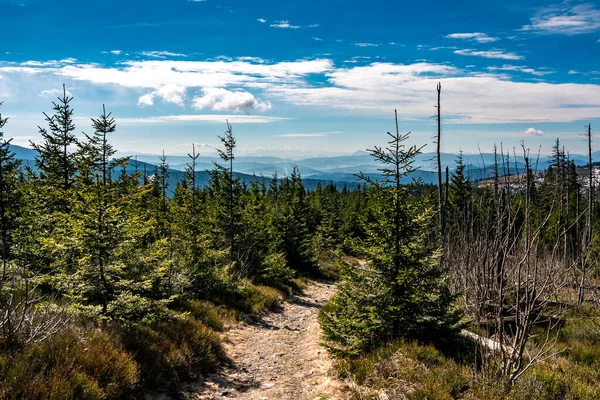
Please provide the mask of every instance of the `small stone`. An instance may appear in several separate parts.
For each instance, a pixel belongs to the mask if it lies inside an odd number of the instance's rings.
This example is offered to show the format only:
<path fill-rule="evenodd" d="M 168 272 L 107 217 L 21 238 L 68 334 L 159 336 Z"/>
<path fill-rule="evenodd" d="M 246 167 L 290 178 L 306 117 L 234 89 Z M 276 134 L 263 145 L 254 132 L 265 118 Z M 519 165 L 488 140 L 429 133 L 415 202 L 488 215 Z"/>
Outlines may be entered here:
<path fill-rule="evenodd" d="M 266 383 L 261 386 L 262 389 L 269 389 L 274 387 L 276 385 L 273 383 Z"/>

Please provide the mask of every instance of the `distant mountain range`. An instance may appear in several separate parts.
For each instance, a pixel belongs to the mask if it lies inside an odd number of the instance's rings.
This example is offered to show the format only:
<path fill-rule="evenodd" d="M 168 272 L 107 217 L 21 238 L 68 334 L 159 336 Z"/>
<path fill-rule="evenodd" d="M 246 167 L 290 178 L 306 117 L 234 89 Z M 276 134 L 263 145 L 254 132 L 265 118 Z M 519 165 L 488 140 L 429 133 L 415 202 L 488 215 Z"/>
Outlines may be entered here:
<path fill-rule="evenodd" d="M 382 177 L 379 169 L 383 166 L 376 162 L 370 154 L 364 151 L 358 151 L 353 154 L 340 156 L 308 158 L 296 160 L 275 157 L 241 156 L 234 159 L 234 170 L 243 181 L 250 182 L 258 177 L 269 179 L 276 173 L 280 178 L 290 174 L 296 165 L 307 187 L 313 189 L 318 183 L 325 184 L 332 182 L 339 186 L 355 187 L 357 183 L 356 175 L 360 172 L 375 178 Z M 463 162 L 467 166 L 466 170 L 473 180 L 484 179 L 490 176 L 494 160 L 493 153 L 484 153 L 480 154 L 463 154 Z M 408 179 L 420 179 L 425 183 L 437 183 L 435 153 L 424 153 L 417 156 L 413 165 L 417 170 L 409 175 Z M 172 188 L 183 177 L 183 172 L 190 161 L 188 156 L 167 156 L 171 178 L 170 183 Z M 138 163 L 138 170 L 143 171 L 145 166 L 148 175 L 153 175 L 156 164 L 160 163 L 160 155 L 137 154 L 133 156 L 127 170 L 131 172 L 135 171 L 134 158 Z M 197 159 L 197 178 L 200 185 L 205 185 L 209 178 L 208 171 L 214 167 L 214 163 L 222 161 L 216 156 L 202 156 Z M 13 145 L 10 147 L 25 165 L 33 166 L 36 152 L 29 148 Z M 549 156 L 543 156 L 531 155 L 533 168 L 537 170 L 546 170 L 550 161 Z M 450 172 L 454 170 L 458 154 L 452 153 L 441 153 L 442 168 L 449 166 Z M 524 171 L 523 157 L 517 154 L 516 161 L 514 155 L 511 156 L 510 172 L 515 173 Z M 587 156 L 573 153 L 570 157 L 578 165 L 587 165 Z M 600 161 L 600 151 L 593 153 L 593 160 Z"/>

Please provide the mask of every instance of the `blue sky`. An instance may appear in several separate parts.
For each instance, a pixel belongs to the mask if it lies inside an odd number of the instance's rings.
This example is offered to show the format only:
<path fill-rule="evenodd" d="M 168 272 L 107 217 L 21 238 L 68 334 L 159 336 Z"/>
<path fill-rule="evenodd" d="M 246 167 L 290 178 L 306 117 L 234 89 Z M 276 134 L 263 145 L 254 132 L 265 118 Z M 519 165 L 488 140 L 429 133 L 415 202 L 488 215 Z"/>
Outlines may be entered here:
<path fill-rule="evenodd" d="M 89 118 L 97 115 L 104 103 L 117 119 L 118 129 L 112 140 L 121 151 L 178 154 L 186 153 L 192 143 L 198 143 L 203 154 L 212 153 L 227 118 L 233 125 L 241 154 L 272 155 L 298 157 L 347 153 L 385 143 L 385 132 L 394 128 L 393 113 L 397 108 L 402 131 L 413 131 L 412 140 L 433 152 L 436 82 L 442 82 L 443 151 L 490 151 L 495 142 L 512 148 L 524 139 L 527 146 L 546 153 L 557 136 L 572 153 L 584 153 L 585 146 L 580 135 L 589 121 L 596 127 L 600 114 L 600 4 L 595 2 L 457 1 L 424 0 L 415 2 L 336 0 L 307 1 L 236 0 L 104 1 L 100 3 L 83 0 L 0 0 L 0 98 L 2 115 L 11 117 L 4 133 L 20 145 L 39 138 L 37 126 L 43 124 L 42 111 L 51 112 L 51 103 L 64 82 L 73 96 L 78 131 L 90 131 Z"/>

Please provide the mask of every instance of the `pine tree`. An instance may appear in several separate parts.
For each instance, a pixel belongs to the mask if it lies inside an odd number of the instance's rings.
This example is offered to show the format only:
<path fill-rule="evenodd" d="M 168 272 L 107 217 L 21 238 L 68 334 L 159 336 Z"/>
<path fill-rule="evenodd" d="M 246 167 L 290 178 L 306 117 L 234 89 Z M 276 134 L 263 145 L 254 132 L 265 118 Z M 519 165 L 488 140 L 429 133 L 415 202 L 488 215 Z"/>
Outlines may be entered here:
<path fill-rule="evenodd" d="M 71 188 L 74 182 L 77 169 L 76 164 L 76 157 L 74 153 L 70 151 L 70 147 L 77 144 L 77 140 L 74 134 L 75 127 L 73 119 L 73 110 L 70 104 L 73 98 L 68 95 L 65 87 L 63 84 L 63 96 L 59 97 L 57 102 L 53 102 L 54 115 L 50 116 L 44 112 L 45 119 L 48 125 L 48 129 L 39 127 L 40 134 L 44 140 L 43 144 L 30 143 L 39 154 L 36 160 L 36 166 L 41 171 L 41 176 L 51 188 L 59 189 L 63 194 Z M 65 199 L 63 199 L 63 205 L 58 207 L 65 210 Z"/>
<path fill-rule="evenodd" d="M 12 236 L 19 210 L 20 202 L 19 178 L 21 161 L 15 158 L 15 153 L 10 150 L 10 143 L 12 139 L 6 140 L 2 131 L 8 120 L 0 115 L 0 233 L 2 260 L 2 283 L 7 279 L 7 266 L 11 253 Z"/>
<path fill-rule="evenodd" d="M 110 298 L 114 293 L 114 286 L 118 269 L 115 265 L 115 252 L 125 237 L 123 228 L 126 224 L 126 218 L 120 205 L 117 188 L 112 179 L 112 175 L 116 167 L 125 165 L 129 159 L 112 159 L 116 151 L 108 140 L 107 135 L 114 133 L 116 129 L 115 121 L 103 106 L 103 113 L 96 119 L 92 118 L 93 135 L 86 135 L 88 142 L 80 144 L 81 153 L 85 155 L 86 164 L 83 168 L 87 171 L 85 179 L 92 181 L 88 184 L 81 184 L 78 188 L 78 195 L 74 212 L 73 223 L 76 242 L 80 252 L 79 264 L 83 269 L 81 275 L 85 277 L 87 281 L 84 285 L 92 301 L 95 296 L 99 296 L 102 306 L 102 313 L 106 315 Z"/>
<path fill-rule="evenodd" d="M 276 228 L 279 233 L 281 246 L 280 250 L 286 255 L 287 265 L 294 270 L 305 273 L 310 272 L 314 272 L 315 264 L 313 255 L 311 251 L 311 233 L 308 225 L 309 221 L 306 193 L 298 168 L 295 166 L 292 172 L 281 184 L 278 188 L 275 221 Z"/>
<path fill-rule="evenodd" d="M 322 328 L 327 347 L 335 353 L 343 355 L 354 355 L 374 347 L 383 342 L 398 338 L 417 338 L 426 340 L 438 335 L 441 330 L 451 330 L 458 321 L 460 315 L 452 306 L 453 297 L 450 295 L 436 259 L 434 250 L 427 245 L 428 228 L 434 215 L 433 206 L 410 197 L 410 191 L 416 183 L 402 185 L 401 178 L 414 171 L 412 165 L 415 157 L 422 150 L 414 146 L 406 148 L 404 144 L 410 134 L 401 135 L 397 129 L 395 134 L 387 133 L 391 140 L 386 148 L 376 147 L 369 151 L 374 158 L 383 164 L 382 172 L 384 179 L 381 183 L 361 174 L 361 178 L 369 184 L 369 204 L 375 219 L 366 225 L 367 239 L 357 245 L 369 263 L 359 268 L 346 267 L 345 282 L 339 286 L 338 293 L 321 313 Z"/>
<path fill-rule="evenodd" d="M 470 205 L 471 190 L 472 190 L 471 184 L 468 178 L 464 175 L 465 166 L 463 162 L 463 157 L 462 152 L 460 152 L 456 162 L 456 167 L 452 175 L 451 182 L 449 187 L 448 202 L 448 214 L 450 223 L 453 227 L 462 226 L 466 226 L 465 218 L 467 217 Z"/>

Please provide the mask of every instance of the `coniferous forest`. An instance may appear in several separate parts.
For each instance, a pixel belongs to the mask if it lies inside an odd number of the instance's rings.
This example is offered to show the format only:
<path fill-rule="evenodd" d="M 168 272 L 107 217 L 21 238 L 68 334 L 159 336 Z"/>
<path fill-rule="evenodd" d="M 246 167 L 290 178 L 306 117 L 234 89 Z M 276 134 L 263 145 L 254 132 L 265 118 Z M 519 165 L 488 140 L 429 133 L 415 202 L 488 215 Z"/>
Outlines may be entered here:
<path fill-rule="evenodd" d="M 474 176 L 459 155 L 453 170 L 439 168 L 439 185 L 427 185 L 408 176 L 422 147 L 408 145 L 409 137 L 392 117 L 386 143 L 374 143 L 369 152 L 381 166 L 381 178 L 359 173 L 354 188 L 325 183 L 307 190 L 298 169 L 286 176 L 257 176 L 248 184 L 235 175 L 236 147 L 235 127 L 224 121 L 219 162 L 214 165 L 207 186 L 198 183 L 197 149 L 191 147 L 185 177 L 174 188 L 170 182 L 168 156 L 150 170 L 129 157 L 119 158 L 111 142 L 119 133 L 118 122 L 104 106 L 98 107 L 98 116 L 84 126 L 75 124 L 76 101 L 64 91 L 49 107 L 32 147 L 37 153 L 35 165 L 22 165 L 11 149 L 10 119 L 0 114 L 0 231 L 2 267 L 0 286 L 0 399 L 97 399 L 142 398 L 150 393 L 166 393 L 175 397 L 186 383 L 196 381 L 230 363 L 222 347 L 229 329 L 242 321 L 254 321 L 274 311 L 289 297 L 317 280 L 337 285 L 335 295 L 320 309 L 321 343 L 332 359 L 332 376 L 347 385 L 343 398 L 356 399 L 585 399 L 600 398 L 600 328 L 597 188 L 591 163 L 591 125 L 586 132 L 590 147 L 590 164 L 576 166 L 558 140 L 552 149 L 550 168 L 541 172 L 536 166 L 541 156 L 525 147 L 494 148 L 495 162 L 484 170 L 484 176 Z"/>

